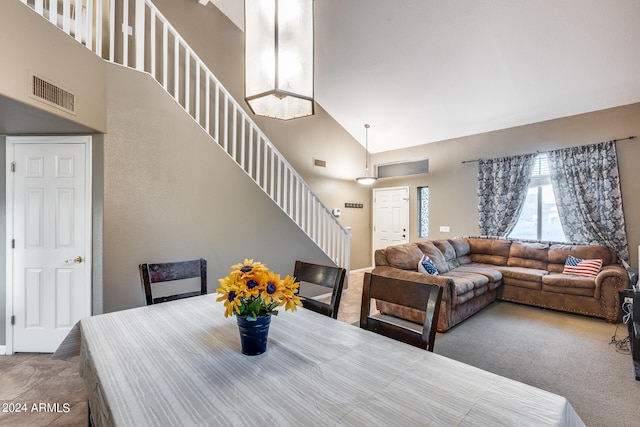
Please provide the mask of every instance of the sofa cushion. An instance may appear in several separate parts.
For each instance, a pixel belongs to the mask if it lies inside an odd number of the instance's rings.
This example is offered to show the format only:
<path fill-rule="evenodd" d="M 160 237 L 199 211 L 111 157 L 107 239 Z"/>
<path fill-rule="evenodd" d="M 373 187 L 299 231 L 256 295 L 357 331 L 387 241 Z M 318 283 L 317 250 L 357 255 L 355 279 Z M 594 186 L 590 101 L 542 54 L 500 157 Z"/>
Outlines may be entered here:
<path fill-rule="evenodd" d="M 602 265 L 602 259 L 596 259 L 586 260 L 574 257 L 570 255 L 567 257 L 563 271 L 564 274 L 587 277 L 595 278 L 601 269 Z"/>
<path fill-rule="evenodd" d="M 455 250 L 448 240 L 434 240 L 433 243 L 442 253 L 448 265 L 449 270 L 453 269 L 459 266 L 457 259 L 457 255 Z"/>
<path fill-rule="evenodd" d="M 513 242 L 510 248 L 510 254 L 507 262 L 507 266 L 514 267 L 520 267 L 537 269 L 546 271 L 548 262 L 548 245 L 541 243 L 517 242 Z"/>
<path fill-rule="evenodd" d="M 418 271 L 424 274 L 436 276 L 440 275 L 435 265 L 430 259 L 428 255 L 424 254 L 422 258 L 418 264 Z"/>
<path fill-rule="evenodd" d="M 442 252 L 430 241 L 420 241 L 416 243 L 417 247 L 425 254 L 429 256 L 432 262 L 433 262 L 441 275 L 449 271 L 449 267 L 447 262 Z"/>
<path fill-rule="evenodd" d="M 456 257 L 459 265 L 469 264 L 471 261 L 471 252 L 469 243 L 468 239 L 464 238 L 456 238 L 454 239 L 449 239 L 448 241 L 454 249 L 456 253 Z"/>
<path fill-rule="evenodd" d="M 506 265 L 508 260 L 511 241 L 507 240 L 499 239 L 469 238 L 471 257 L 472 262 L 483 263 L 495 265 Z"/>
<path fill-rule="evenodd" d="M 470 272 L 483 275 L 488 278 L 488 289 L 491 290 L 498 288 L 502 283 L 502 274 L 500 271 L 496 270 L 494 266 L 487 264 L 480 264 L 472 263 L 470 264 L 462 265 L 455 270 Z"/>
<path fill-rule="evenodd" d="M 376 249 L 374 253 L 374 258 L 375 266 L 388 266 L 389 264 L 387 260 L 385 250 L 383 249 Z"/>
<path fill-rule="evenodd" d="M 476 296 L 473 289 L 463 294 L 456 295 L 452 304 L 453 307 L 464 304 L 464 303 L 468 302 L 474 298 Z"/>
<path fill-rule="evenodd" d="M 558 244 L 550 246 L 548 253 L 548 265 L 547 270 L 551 273 L 561 273 L 564 269 L 564 265 L 566 260 L 569 255 L 583 259 L 603 259 L 603 265 L 613 264 L 617 263 L 617 257 L 615 251 L 600 245 L 572 245 Z"/>
<path fill-rule="evenodd" d="M 542 277 L 549 273 L 545 270 L 541 270 L 518 267 L 498 267 L 503 276 L 503 283 L 506 285 L 521 287 L 532 289 L 541 289 Z"/>
<path fill-rule="evenodd" d="M 417 265 L 423 254 L 421 250 L 413 243 L 408 243 L 406 244 L 396 245 L 387 247 L 385 250 L 386 259 L 389 266 L 405 270 L 410 270 L 417 271 Z"/>
<path fill-rule="evenodd" d="M 485 287 L 478 288 L 474 288 L 473 293 L 474 293 L 474 297 L 476 297 L 485 293 L 489 291 L 490 290 L 489 286 L 483 286 Z"/>
<path fill-rule="evenodd" d="M 397 304 L 381 300 L 376 300 L 375 302 L 377 311 L 378 309 L 381 314 L 386 314 L 401 318 L 409 321 L 414 323 L 423 324 L 425 320 L 425 312 L 421 310 L 415 309 Z"/>
<path fill-rule="evenodd" d="M 454 284 L 456 278 L 464 279 L 469 281 L 472 285 L 473 289 L 485 287 L 489 284 L 489 280 L 487 276 L 474 272 L 457 269 L 448 272 L 447 277 L 454 278 Z M 466 293 L 466 287 L 465 290 Z"/>
<path fill-rule="evenodd" d="M 583 277 L 579 276 L 573 276 L 560 273 L 555 273 L 542 277 L 542 290 L 544 291 L 571 295 L 594 296 L 596 287 L 594 278 Z"/>
<path fill-rule="evenodd" d="M 457 301 L 457 296 L 463 295 L 467 293 L 472 293 L 474 286 L 473 282 L 466 278 L 462 277 L 450 276 L 446 277 L 453 282 L 454 286 L 454 302 Z"/>

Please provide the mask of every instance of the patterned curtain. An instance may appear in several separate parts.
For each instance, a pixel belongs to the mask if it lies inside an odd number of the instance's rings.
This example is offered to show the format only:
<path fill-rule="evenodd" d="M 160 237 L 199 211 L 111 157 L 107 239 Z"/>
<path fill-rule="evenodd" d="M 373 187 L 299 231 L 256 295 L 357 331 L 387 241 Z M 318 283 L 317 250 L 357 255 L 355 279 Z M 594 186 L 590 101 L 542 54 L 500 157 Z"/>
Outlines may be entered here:
<path fill-rule="evenodd" d="M 620 258 L 628 262 L 629 253 L 622 201 L 616 149 L 614 141 L 556 150 L 548 153 L 549 168 L 560 219 L 567 240 L 577 242 L 593 242 L 607 246 L 615 250 Z"/>
<path fill-rule="evenodd" d="M 479 226 L 481 235 L 502 237 L 507 235 L 516 224 L 525 201 L 531 176 L 535 162 L 536 153 L 526 155 L 483 160 L 479 160 L 478 179 L 479 217 Z"/>

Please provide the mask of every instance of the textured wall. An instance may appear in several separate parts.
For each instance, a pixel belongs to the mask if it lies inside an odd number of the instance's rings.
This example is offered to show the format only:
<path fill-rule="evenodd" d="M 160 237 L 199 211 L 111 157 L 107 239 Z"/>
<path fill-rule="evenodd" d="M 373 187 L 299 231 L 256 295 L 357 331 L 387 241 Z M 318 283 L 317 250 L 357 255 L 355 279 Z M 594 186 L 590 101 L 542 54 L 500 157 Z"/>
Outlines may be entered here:
<path fill-rule="evenodd" d="M 53 26 L 48 24 L 28 7 L 18 1 L 3 1 L 0 16 L 0 50 L 2 57 L 0 64 L 0 94 L 32 106 L 68 120 L 82 124 L 99 132 L 106 131 L 105 92 L 105 83 L 103 61 L 79 43 L 70 41 L 69 36 Z M 30 75 L 36 75 L 74 94 L 76 103 L 76 113 L 70 113 L 44 103 L 30 96 L 31 90 Z M 41 117 L 12 117 L 13 120 L 27 120 Z M 23 134 L 23 127 L 11 123 L 9 127 L 18 127 Z"/>
<path fill-rule="evenodd" d="M 226 275 L 230 266 L 249 257 L 265 263 L 278 273 L 292 274 L 295 258 L 321 263 L 331 262 L 308 238 L 177 104 L 148 76 L 111 65 L 108 70 L 108 132 L 104 138 L 104 218 L 103 257 L 104 307 L 105 312 L 137 306 L 143 303 L 137 266 L 141 263 L 206 257 L 208 261 L 210 291 L 217 289 L 217 279 Z"/>
<path fill-rule="evenodd" d="M 435 239 L 478 234 L 477 189 L 477 162 L 460 163 L 465 160 L 499 157 L 595 143 L 635 135 L 637 139 L 617 142 L 617 147 L 625 216 L 632 263 L 637 267 L 640 238 L 640 178 L 639 163 L 640 157 L 640 103 L 605 110 L 445 141 L 374 155 L 374 164 L 417 158 L 429 158 L 430 172 L 425 175 L 410 177 L 379 180 L 376 187 L 407 185 L 411 186 L 411 225 L 417 224 L 416 186 L 430 186 L 430 222 L 429 237 Z M 448 233 L 439 232 L 439 226 L 450 226 L 452 230 Z M 412 240 L 417 240 L 416 230 L 411 232 Z"/>
<path fill-rule="evenodd" d="M 370 211 L 371 189 L 358 184 L 353 180 L 364 173 L 364 148 L 317 104 L 315 116 L 287 121 L 283 121 L 253 116 L 254 121 L 329 209 L 342 208 L 343 215 L 338 219 L 342 225 L 352 227 L 351 267 L 355 269 L 371 266 L 371 215 Z M 203 7 L 197 1 L 154 0 L 156 5 L 214 73 L 245 110 L 247 106 L 243 100 L 244 92 L 244 37 L 242 32 L 212 4 Z M 344 209 L 344 202 L 363 202 L 365 209 Z M 326 168 L 314 167 L 314 159 L 326 160 Z M 367 119 L 363 116 L 363 125 Z M 364 137 L 364 132 L 357 137 Z"/>

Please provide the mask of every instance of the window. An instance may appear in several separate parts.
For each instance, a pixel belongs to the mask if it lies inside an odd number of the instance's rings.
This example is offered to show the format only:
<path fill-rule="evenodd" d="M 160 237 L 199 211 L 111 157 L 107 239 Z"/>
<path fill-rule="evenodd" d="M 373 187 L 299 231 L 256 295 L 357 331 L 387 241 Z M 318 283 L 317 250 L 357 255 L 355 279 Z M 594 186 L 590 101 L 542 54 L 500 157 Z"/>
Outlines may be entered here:
<path fill-rule="evenodd" d="M 535 168 L 530 182 L 526 199 L 521 214 L 515 227 L 508 236 L 510 238 L 566 242 L 566 239 L 559 218 L 553 190 L 551 184 L 548 162 L 546 154 L 539 154 L 536 158 Z"/>
<path fill-rule="evenodd" d="M 418 212 L 419 224 L 418 229 L 420 238 L 428 238 L 429 220 L 429 187 L 418 187 Z"/>

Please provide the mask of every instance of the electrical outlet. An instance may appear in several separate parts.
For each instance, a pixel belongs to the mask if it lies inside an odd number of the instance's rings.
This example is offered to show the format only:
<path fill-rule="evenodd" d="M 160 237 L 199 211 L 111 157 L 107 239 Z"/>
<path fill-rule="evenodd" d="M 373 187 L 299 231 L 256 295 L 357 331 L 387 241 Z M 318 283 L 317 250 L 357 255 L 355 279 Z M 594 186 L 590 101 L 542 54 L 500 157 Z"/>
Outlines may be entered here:
<path fill-rule="evenodd" d="M 448 226 L 440 226 L 440 232 L 450 232 L 450 227 Z"/>

